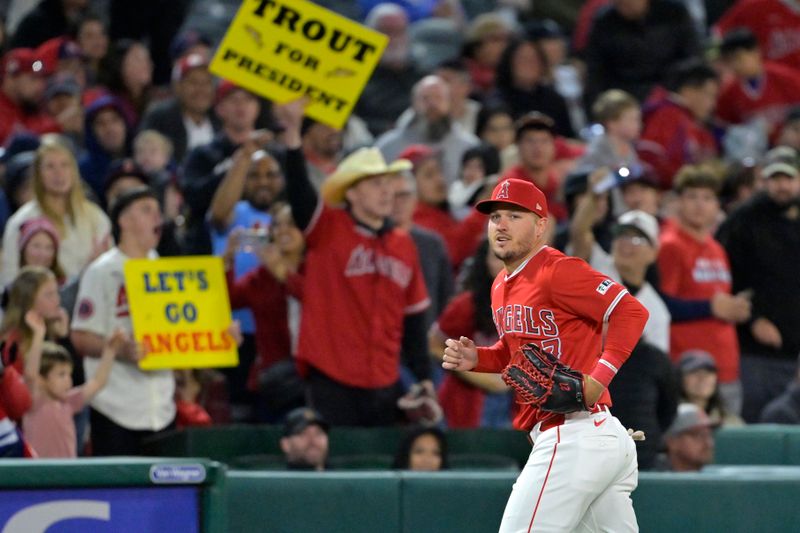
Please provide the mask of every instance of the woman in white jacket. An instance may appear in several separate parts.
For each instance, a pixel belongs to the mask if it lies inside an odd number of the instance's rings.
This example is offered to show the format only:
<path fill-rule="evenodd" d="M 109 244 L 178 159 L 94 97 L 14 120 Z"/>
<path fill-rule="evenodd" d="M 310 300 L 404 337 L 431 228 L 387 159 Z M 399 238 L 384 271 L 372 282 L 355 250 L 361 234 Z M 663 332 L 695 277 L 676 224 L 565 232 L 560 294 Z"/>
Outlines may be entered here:
<path fill-rule="evenodd" d="M 27 220 L 43 216 L 50 220 L 58 231 L 60 244 L 57 256 L 67 279 L 78 276 L 85 266 L 110 246 L 110 222 L 103 211 L 85 197 L 76 161 L 70 150 L 55 136 L 46 136 L 38 150 L 32 166 L 34 199 L 21 206 L 9 219 L 3 235 L 2 264 L 0 271 L 0 281 L 4 287 L 13 281 L 19 270 L 19 249 L 20 227 Z"/>

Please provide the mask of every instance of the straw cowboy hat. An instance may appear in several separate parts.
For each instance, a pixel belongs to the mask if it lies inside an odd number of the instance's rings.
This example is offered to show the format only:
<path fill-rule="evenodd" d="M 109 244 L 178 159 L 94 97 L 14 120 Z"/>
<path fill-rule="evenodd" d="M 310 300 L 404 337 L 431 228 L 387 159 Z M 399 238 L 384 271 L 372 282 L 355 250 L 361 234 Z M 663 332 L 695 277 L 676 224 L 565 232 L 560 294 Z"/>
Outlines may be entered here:
<path fill-rule="evenodd" d="M 412 169 L 412 163 L 403 159 L 399 159 L 387 165 L 379 149 L 375 148 L 360 148 L 342 161 L 334 172 L 323 182 L 321 191 L 323 199 L 330 204 L 338 204 L 344 201 L 346 191 L 360 180 L 382 174 L 391 174 Z"/>

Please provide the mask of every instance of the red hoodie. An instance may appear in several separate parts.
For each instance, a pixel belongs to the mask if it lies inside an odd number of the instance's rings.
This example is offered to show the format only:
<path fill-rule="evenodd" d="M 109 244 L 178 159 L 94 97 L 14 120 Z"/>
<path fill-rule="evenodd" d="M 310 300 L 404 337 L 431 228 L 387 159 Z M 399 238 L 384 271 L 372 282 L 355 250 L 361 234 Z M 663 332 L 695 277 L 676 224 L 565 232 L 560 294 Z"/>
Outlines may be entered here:
<path fill-rule="evenodd" d="M 675 175 L 680 168 L 687 164 L 696 164 L 717 157 L 719 152 L 717 143 L 711 131 L 693 116 L 690 110 L 669 96 L 644 107 L 644 128 L 638 150 L 640 158 L 654 168 L 658 175 L 663 189 L 670 189 Z"/>

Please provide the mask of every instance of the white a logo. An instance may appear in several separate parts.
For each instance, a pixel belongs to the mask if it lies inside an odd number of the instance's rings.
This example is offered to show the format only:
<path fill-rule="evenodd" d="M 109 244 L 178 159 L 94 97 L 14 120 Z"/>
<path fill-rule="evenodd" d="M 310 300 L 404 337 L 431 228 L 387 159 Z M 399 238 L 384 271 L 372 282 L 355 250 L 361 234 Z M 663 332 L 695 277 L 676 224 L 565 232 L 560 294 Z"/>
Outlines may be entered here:
<path fill-rule="evenodd" d="M 495 199 L 508 199 L 509 197 L 509 193 L 508 191 L 510 183 L 506 181 L 502 183 L 500 190 L 499 190 Z"/>

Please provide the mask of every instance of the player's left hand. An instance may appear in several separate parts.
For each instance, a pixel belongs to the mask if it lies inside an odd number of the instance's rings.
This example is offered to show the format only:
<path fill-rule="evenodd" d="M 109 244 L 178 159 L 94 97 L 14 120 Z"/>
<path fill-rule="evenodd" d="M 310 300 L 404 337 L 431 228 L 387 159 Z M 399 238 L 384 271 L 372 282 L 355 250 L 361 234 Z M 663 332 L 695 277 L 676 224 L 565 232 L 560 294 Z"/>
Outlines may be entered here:
<path fill-rule="evenodd" d="M 627 428 L 627 432 L 630 438 L 635 441 L 645 441 L 646 437 L 644 432 L 640 430 L 635 430 L 631 428 Z"/>
<path fill-rule="evenodd" d="M 595 405 L 600 398 L 605 389 L 603 385 L 587 374 L 584 374 L 584 399 L 587 407 L 591 407 Z"/>

